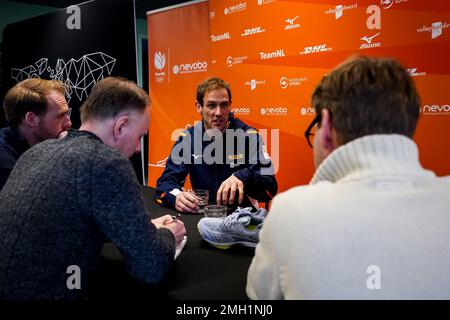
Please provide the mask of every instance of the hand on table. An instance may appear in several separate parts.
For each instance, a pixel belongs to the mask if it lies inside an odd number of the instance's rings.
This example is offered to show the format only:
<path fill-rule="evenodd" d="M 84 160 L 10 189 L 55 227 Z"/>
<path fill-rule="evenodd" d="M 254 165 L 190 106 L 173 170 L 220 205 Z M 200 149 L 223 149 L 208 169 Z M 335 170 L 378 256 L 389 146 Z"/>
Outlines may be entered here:
<path fill-rule="evenodd" d="M 184 237 L 186 233 L 186 230 L 184 224 L 181 220 L 177 218 L 175 219 L 170 215 L 164 215 L 164 216 L 154 219 L 151 220 L 154 225 L 158 228 L 165 228 L 171 231 L 175 238 L 177 247 L 180 244 Z"/>
<path fill-rule="evenodd" d="M 175 202 L 175 210 L 179 211 L 180 212 L 197 213 L 199 209 L 198 205 L 199 199 L 193 193 L 189 192 L 181 192 L 177 194 Z"/>
<path fill-rule="evenodd" d="M 233 204 L 235 200 L 236 192 L 238 192 L 238 204 L 241 204 L 244 198 L 244 185 L 242 181 L 233 175 L 232 175 L 224 181 L 223 181 L 218 190 L 216 197 L 218 205 L 222 204 L 225 205 L 229 204 Z"/>

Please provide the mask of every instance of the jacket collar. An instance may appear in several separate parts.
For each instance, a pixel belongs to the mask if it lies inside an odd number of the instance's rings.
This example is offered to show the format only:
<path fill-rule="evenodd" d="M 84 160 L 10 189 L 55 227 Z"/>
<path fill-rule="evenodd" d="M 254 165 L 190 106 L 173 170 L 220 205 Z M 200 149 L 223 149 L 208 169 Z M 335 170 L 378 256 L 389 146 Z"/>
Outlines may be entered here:
<path fill-rule="evenodd" d="M 98 140 L 101 142 L 103 142 L 102 141 L 98 136 L 93 133 L 89 131 L 80 130 L 76 129 L 70 129 L 69 128 L 67 137 L 75 138 L 78 137 L 87 137 Z"/>

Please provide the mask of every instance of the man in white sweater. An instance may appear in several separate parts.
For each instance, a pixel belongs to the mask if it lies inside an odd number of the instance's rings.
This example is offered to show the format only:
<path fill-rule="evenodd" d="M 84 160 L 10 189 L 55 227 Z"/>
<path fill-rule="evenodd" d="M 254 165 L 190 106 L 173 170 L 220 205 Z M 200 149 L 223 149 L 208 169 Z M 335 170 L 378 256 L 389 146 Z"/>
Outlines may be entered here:
<path fill-rule="evenodd" d="M 274 199 L 260 236 L 260 241 L 248 273 L 247 294 L 252 299 L 450 299 L 450 176 L 438 177 L 431 171 L 423 169 L 419 162 L 418 148 L 412 139 L 419 116 L 420 101 L 412 80 L 405 69 L 392 59 L 357 57 L 345 62 L 322 79 L 311 98 L 317 115 L 305 134 L 314 151 L 315 173 L 310 184 L 293 188 L 279 195 Z M 313 144 L 309 139 L 314 135 Z"/>

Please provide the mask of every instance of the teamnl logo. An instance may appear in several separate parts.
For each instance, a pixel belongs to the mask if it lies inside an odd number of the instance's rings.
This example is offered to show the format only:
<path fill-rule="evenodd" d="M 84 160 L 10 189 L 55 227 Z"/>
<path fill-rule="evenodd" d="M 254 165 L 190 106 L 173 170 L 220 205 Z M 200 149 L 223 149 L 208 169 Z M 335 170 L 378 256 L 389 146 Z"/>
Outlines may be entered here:
<path fill-rule="evenodd" d="M 175 75 L 182 74 L 194 73 L 199 72 L 207 72 L 208 64 L 206 61 L 202 61 L 198 60 L 198 61 L 191 63 L 182 64 L 176 65 L 173 66 L 172 70 Z"/>
<path fill-rule="evenodd" d="M 299 53 L 301 55 L 315 53 L 330 51 L 333 49 L 328 47 L 327 48 L 327 44 L 320 44 L 322 45 L 318 45 L 305 47 L 303 51 Z"/>
<path fill-rule="evenodd" d="M 421 111 L 422 115 L 443 115 L 450 116 L 450 105 L 448 104 L 444 104 L 440 105 L 436 104 L 432 104 L 428 105 L 428 104 L 422 107 L 420 111 Z"/>
<path fill-rule="evenodd" d="M 343 5 L 338 5 L 333 9 L 331 9 L 331 8 L 326 11 L 325 10 L 325 14 L 335 14 L 335 18 L 336 20 L 341 18 L 343 15 L 343 11 L 346 10 L 353 9 L 357 8 L 357 3 L 353 3 L 355 4 L 345 6 Z"/>
<path fill-rule="evenodd" d="M 236 57 L 228 56 L 226 60 L 226 63 L 228 67 L 232 67 L 232 66 L 237 64 L 241 64 L 246 60 L 249 58 L 246 56 L 242 56 Z"/>
<path fill-rule="evenodd" d="M 365 42 L 362 44 L 361 45 L 359 49 L 369 49 L 382 46 L 381 45 L 381 42 L 375 42 L 374 39 L 380 35 L 380 32 L 377 33 L 371 36 L 365 36 L 359 39 Z"/>
<path fill-rule="evenodd" d="M 257 85 L 265 85 L 266 83 L 266 81 L 264 80 L 258 80 L 252 79 L 252 80 L 245 82 L 244 85 L 249 86 L 250 86 L 250 90 L 252 91 L 256 89 Z"/>
<path fill-rule="evenodd" d="M 236 115 L 250 115 L 251 111 L 250 108 L 246 107 L 235 107 L 231 109 L 231 112 Z"/>
<path fill-rule="evenodd" d="M 156 71 L 154 72 L 156 83 L 160 83 L 164 82 L 166 74 L 165 72 L 166 60 L 166 54 L 161 52 L 162 51 L 156 51 L 154 55 L 154 66 Z"/>
<path fill-rule="evenodd" d="M 272 59 L 276 58 L 285 57 L 284 49 L 278 49 L 278 50 L 271 52 L 260 52 L 260 58 L 261 60 Z"/>
<path fill-rule="evenodd" d="M 214 42 L 226 40 L 230 40 L 231 38 L 230 33 L 228 32 L 224 32 L 223 34 L 219 35 L 211 35 L 211 41 Z"/>
<path fill-rule="evenodd" d="M 242 11 L 246 10 L 247 3 L 245 2 L 241 2 L 241 3 L 228 7 L 224 9 L 224 14 L 227 15 L 236 13 Z"/>
<path fill-rule="evenodd" d="M 441 22 L 436 22 L 432 23 L 431 27 L 423 26 L 417 30 L 418 33 L 425 32 L 431 32 L 431 38 L 434 39 L 438 38 L 439 37 L 443 34 L 443 29 L 448 28 L 450 25 L 450 24 Z"/>
<path fill-rule="evenodd" d="M 261 33 L 265 33 L 263 32 L 267 31 L 260 26 L 256 26 L 258 27 L 249 28 L 244 30 L 244 31 L 241 35 L 241 37 L 244 37 L 253 35 Z"/>
<path fill-rule="evenodd" d="M 288 114 L 288 108 L 278 106 L 280 107 L 262 107 L 260 110 L 261 115 L 266 116 L 287 116 Z"/>

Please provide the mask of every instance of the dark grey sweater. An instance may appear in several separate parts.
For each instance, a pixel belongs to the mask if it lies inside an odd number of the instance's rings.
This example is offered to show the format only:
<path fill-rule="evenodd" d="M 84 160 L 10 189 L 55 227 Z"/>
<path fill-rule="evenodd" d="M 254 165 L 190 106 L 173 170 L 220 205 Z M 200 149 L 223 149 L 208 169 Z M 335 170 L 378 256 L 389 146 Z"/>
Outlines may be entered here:
<path fill-rule="evenodd" d="M 136 278 L 149 283 L 157 283 L 164 277 L 174 261 L 175 239 L 168 229 L 157 229 L 149 220 L 142 195 L 142 190 L 129 161 L 118 152 L 102 143 L 96 136 L 88 132 L 71 130 L 66 138 L 58 140 L 48 140 L 33 147 L 23 154 L 15 166 L 0 195 L 0 299 L 71 299 L 79 297 L 79 290 L 69 290 L 65 282 L 70 275 L 66 273 L 68 265 L 78 265 L 81 269 L 82 290 L 86 285 L 87 275 L 95 268 L 104 241 L 108 239 L 114 243 L 122 253 L 129 273 Z"/>

